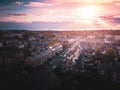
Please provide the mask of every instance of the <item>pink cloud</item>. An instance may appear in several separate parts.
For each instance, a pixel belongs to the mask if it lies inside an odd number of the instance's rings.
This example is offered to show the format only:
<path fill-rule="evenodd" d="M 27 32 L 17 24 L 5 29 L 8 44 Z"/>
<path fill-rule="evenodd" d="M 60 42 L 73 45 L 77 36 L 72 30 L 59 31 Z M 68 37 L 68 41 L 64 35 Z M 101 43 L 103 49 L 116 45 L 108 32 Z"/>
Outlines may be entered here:
<path fill-rule="evenodd" d="M 109 2 L 118 1 L 120 0 L 51 0 L 49 1 L 56 2 L 78 2 L 91 3 L 104 3 Z"/>
<path fill-rule="evenodd" d="M 23 5 L 23 2 L 18 1 L 16 2 L 11 3 L 14 5 Z"/>

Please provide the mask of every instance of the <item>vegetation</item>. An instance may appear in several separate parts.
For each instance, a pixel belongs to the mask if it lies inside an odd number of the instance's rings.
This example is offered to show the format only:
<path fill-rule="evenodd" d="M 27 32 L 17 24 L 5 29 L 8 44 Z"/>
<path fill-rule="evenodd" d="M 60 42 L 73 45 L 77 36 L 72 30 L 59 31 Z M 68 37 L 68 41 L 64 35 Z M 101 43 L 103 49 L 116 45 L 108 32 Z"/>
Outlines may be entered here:
<path fill-rule="evenodd" d="M 95 60 L 99 61 L 103 59 L 103 54 L 101 53 L 101 49 L 99 48 L 98 47 L 95 51 L 95 55 L 93 56 L 94 60 Z"/>
<path fill-rule="evenodd" d="M 106 48 L 105 53 L 103 54 L 101 53 L 101 49 L 99 48 L 98 47 L 95 51 L 95 56 L 94 54 L 93 58 L 97 64 L 98 61 L 105 61 L 107 63 L 111 63 L 109 62 L 114 61 L 115 57 L 116 57 L 115 54 L 114 50 L 111 48 Z"/>
<path fill-rule="evenodd" d="M 108 61 L 105 62 L 109 62 L 108 63 L 114 60 L 115 56 L 114 50 L 111 48 L 107 48 L 106 51 L 105 55 L 105 59 Z"/>

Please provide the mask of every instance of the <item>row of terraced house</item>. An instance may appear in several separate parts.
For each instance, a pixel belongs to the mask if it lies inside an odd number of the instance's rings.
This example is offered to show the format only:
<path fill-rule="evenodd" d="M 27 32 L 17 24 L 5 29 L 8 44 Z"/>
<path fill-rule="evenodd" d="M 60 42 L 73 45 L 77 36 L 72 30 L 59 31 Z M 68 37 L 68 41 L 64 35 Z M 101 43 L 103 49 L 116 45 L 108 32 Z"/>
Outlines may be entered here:
<path fill-rule="evenodd" d="M 35 54 L 34 56 L 28 57 L 25 59 L 25 65 L 27 66 L 31 65 L 30 66 L 36 67 L 42 64 L 46 61 L 49 59 L 47 58 L 51 58 L 51 57 L 56 55 L 56 53 L 62 51 L 63 50 L 63 46 L 60 44 L 55 44 L 55 45 L 48 47 L 50 48 L 44 51 L 39 53 L 40 54 Z"/>

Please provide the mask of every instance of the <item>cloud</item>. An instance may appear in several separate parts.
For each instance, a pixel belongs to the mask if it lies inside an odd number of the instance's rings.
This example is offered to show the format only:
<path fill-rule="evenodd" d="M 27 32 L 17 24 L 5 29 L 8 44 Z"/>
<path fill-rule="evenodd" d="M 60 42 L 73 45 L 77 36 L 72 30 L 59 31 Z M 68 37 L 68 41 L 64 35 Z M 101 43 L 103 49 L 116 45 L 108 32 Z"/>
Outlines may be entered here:
<path fill-rule="evenodd" d="M 29 14 L 23 13 L 1 13 L 0 16 L 0 22 L 27 22 L 26 18 L 30 16 Z"/>
<path fill-rule="evenodd" d="M 28 16 L 28 14 L 10 14 L 8 15 L 17 16 Z"/>
<path fill-rule="evenodd" d="M 120 16 L 117 16 L 111 15 L 109 16 L 101 16 L 100 18 L 103 23 L 103 25 L 107 26 L 105 27 L 108 28 L 115 29 L 119 29 L 120 27 Z"/>
<path fill-rule="evenodd" d="M 0 17 L 4 17 L 15 16 L 28 16 L 28 14 L 22 13 L 23 14 L 15 13 L 16 14 L 12 13 L 0 13 Z"/>
<path fill-rule="evenodd" d="M 120 6 L 120 1 L 114 1 L 113 3 L 118 6 Z"/>
<path fill-rule="evenodd" d="M 116 18 L 113 19 L 115 23 L 119 23 L 120 25 L 120 17 Z"/>
<path fill-rule="evenodd" d="M 100 18 L 108 20 L 113 19 L 114 16 L 112 15 L 106 15 L 104 16 L 100 16 Z"/>
<path fill-rule="evenodd" d="M 23 6 L 37 7 L 41 7 L 52 6 L 52 4 L 45 3 L 37 2 L 29 2 L 29 4 Z"/>
<path fill-rule="evenodd" d="M 23 2 L 19 1 L 15 2 L 13 2 L 12 5 L 23 5 Z"/>
<path fill-rule="evenodd" d="M 120 16 L 115 16 L 112 15 L 108 16 L 101 16 L 99 17 L 105 21 L 110 22 L 108 23 L 112 22 L 110 23 L 120 24 Z"/>
<path fill-rule="evenodd" d="M 120 13 L 119 11 L 120 9 L 119 4 L 120 2 L 116 0 L 7 0 L 13 4 L 14 5 L 4 5 L 0 7 L 0 21 L 3 22 L 11 22 L 18 23 L 29 24 L 31 26 L 35 27 L 35 26 L 39 28 L 39 25 L 43 25 L 44 23 L 45 28 L 49 28 L 53 27 L 60 28 L 59 26 L 61 26 L 61 28 L 69 28 L 73 29 L 80 28 L 86 28 L 84 29 L 91 28 L 107 28 L 116 27 L 117 24 L 119 27 L 120 21 L 120 16 L 119 18 Z M 80 13 L 81 8 L 83 8 L 90 5 L 91 6 L 101 7 L 100 8 L 100 9 L 94 18 L 87 20 L 89 19 L 83 18 L 81 16 L 81 11 Z M 68 23 L 63 23 L 65 22 L 70 22 Z M 55 24 L 55 23 L 59 23 L 60 24 Z M 53 23 L 51 24 L 48 23 Z M 34 23 L 35 22 L 37 23 Z M 39 23 L 40 22 L 42 23 Z M 53 26 L 50 26 L 51 25 Z M 42 29 L 42 26 L 41 27 Z"/>
<path fill-rule="evenodd" d="M 51 0 L 49 1 L 56 2 L 78 2 L 91 3 L 104 3 L 116 1 L 120 1 L 118 0 Z"/>

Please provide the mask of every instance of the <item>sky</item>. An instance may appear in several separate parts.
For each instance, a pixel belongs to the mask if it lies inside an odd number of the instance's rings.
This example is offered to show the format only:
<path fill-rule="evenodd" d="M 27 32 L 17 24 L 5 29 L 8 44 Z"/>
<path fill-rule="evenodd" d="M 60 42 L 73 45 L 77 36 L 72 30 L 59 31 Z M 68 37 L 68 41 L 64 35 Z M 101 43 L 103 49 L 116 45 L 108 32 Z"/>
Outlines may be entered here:
<path fill-rule="evenodd" d="M 14 29 L 23 30 L 21 29 L 30 30 L 99 30 L 103 29 L 106 30 L 111 29 L 113 30 L 120 29 L 120 0 L 0 0 L 0 29 L 3 30 Z"/>

